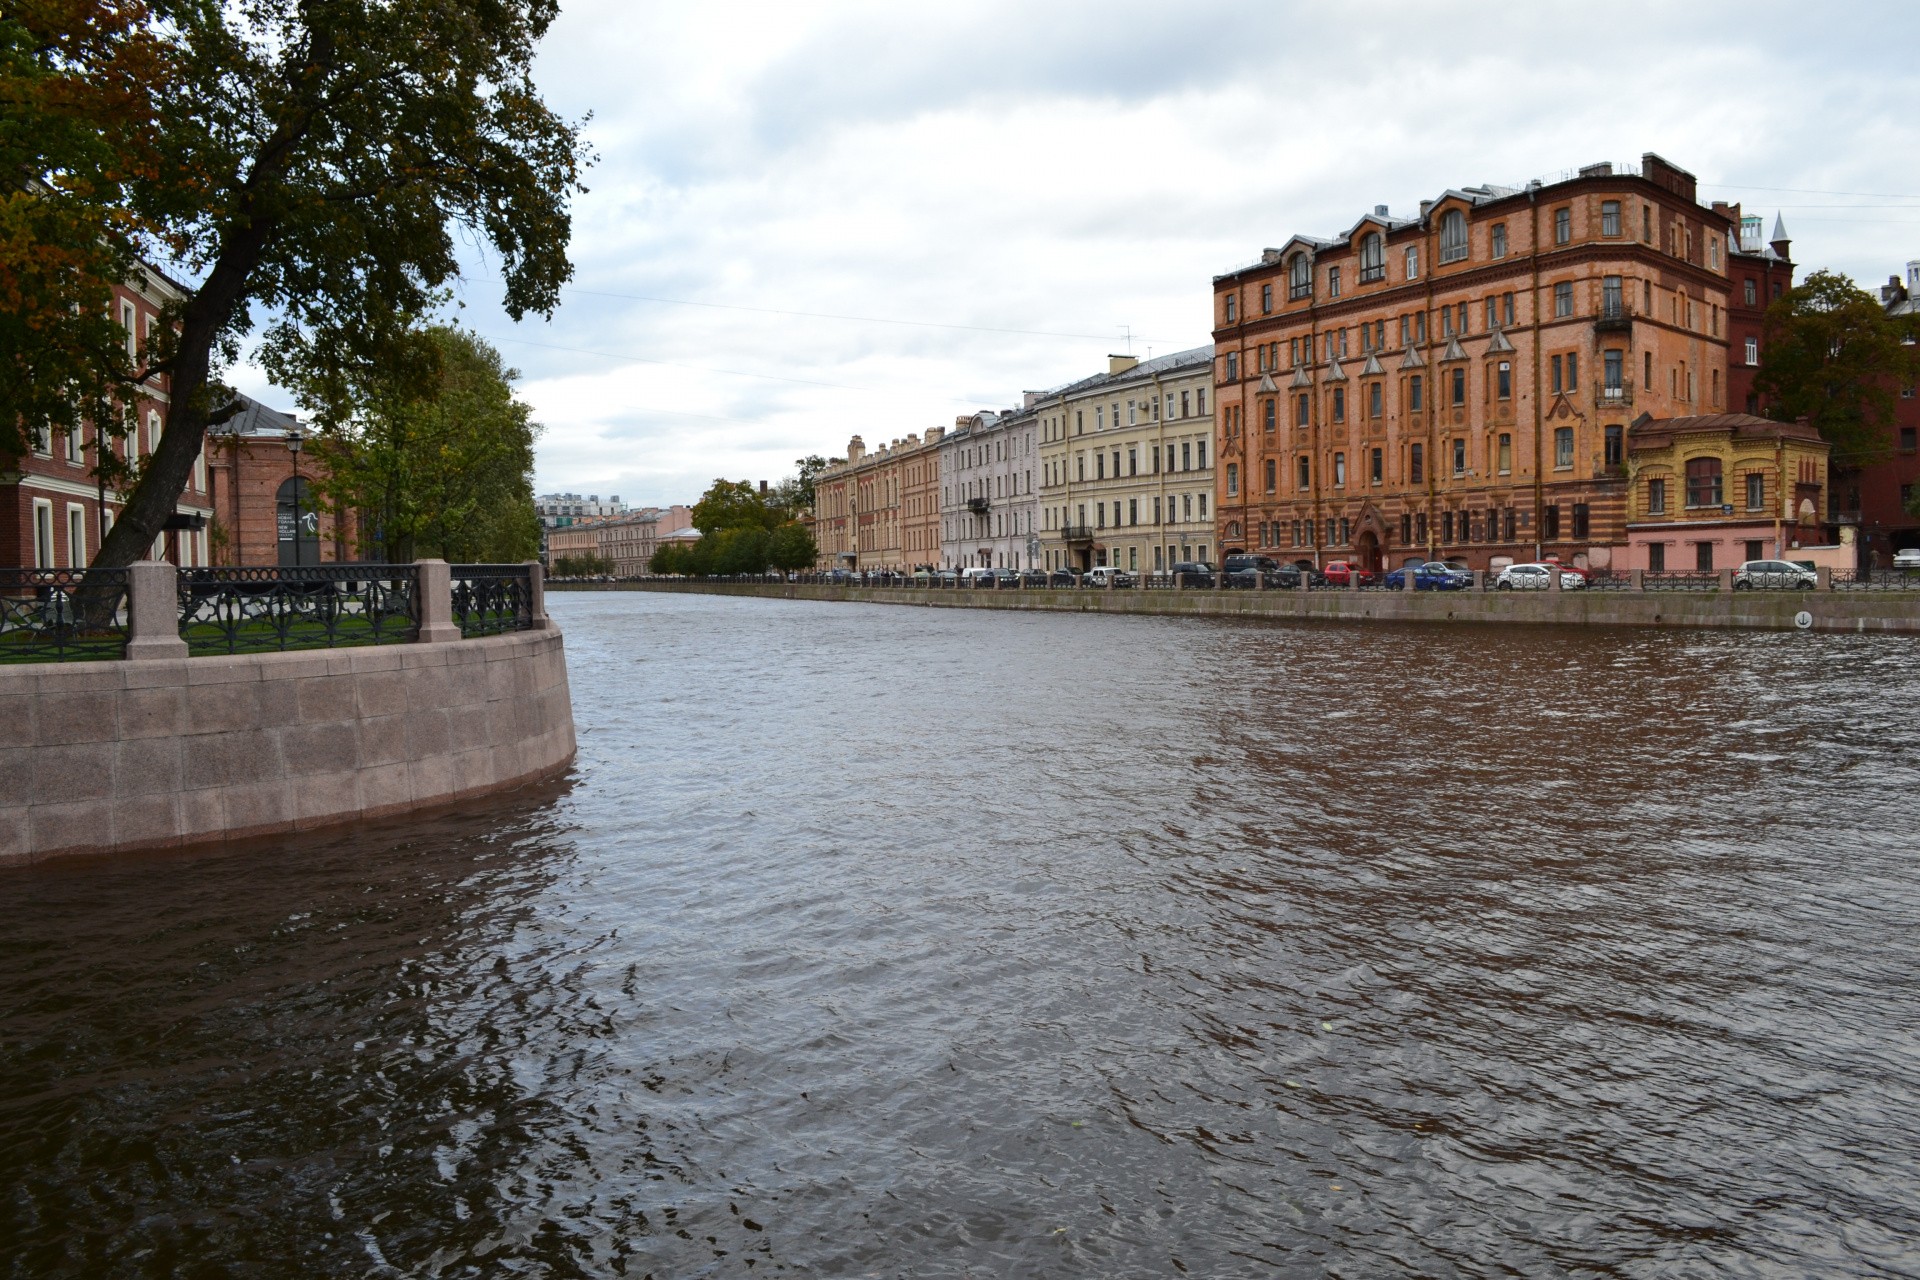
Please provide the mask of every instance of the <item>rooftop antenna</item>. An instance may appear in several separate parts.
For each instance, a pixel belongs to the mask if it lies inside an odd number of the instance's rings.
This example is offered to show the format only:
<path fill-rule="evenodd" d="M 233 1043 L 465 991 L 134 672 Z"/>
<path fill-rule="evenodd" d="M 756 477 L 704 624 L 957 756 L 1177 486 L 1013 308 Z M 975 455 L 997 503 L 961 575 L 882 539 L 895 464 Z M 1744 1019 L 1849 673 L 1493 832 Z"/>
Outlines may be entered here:
<path fill-rule="evenodd" d="M 1125 332 L 1127 352 L 1128 356 L 1132 354 L 1132 346 L 1131 327 L 1129 323 L 1121 326 Z"/>

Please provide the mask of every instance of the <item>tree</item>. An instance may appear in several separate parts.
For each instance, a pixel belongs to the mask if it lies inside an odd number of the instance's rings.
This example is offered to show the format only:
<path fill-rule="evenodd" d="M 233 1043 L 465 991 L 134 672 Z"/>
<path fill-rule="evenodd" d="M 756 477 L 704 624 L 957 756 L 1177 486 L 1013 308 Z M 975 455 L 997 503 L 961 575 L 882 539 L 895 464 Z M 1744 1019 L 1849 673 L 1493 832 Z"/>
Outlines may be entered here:
<path fill-rule="evenodd" d="M 314 451 L 326 467 L 314 486 L 322 505 L 335 513 L 359 515 L 361 548 L 391 562 L 431 555 L 457 562 L 511 562 L 534 558 L 539 546 L 539 521 L 532 491 L 535 440 L 539 431 L 528 406 L 513 396 L 512 383 L 518 376 L 489 344 L 469 331 L 436 325 L 417 333 L 416 361 L 436 371 L 427 379 L 415 371 L 355 370 L 355 376 L 340 381 L 320 374 L 305 392 L 323 405 Z"/>
<path fill-rule="evenodd" d="M 693 523 L 704 535 L 728 529 L 751 527 L 768 530 L 782 522 L 783 515 L 768 503 L 749 481 L 730 481 L 723 479 L 716 479 L 692 510 Z"/>
<path fill-rule="evenodd" d="M 614 567 L 611 561 L 595 553 L 588 553 L 576 556 L 561 556 L 554 561 L 553 570 L 556 575 L 569 577 L 580 576 L 587 577 L 611 574 Z"/>
<path fill-rule="evenodd" d="M 165 93 L 175 73 L 144 5 L 123 0 L 18 0 L 0 11 L 0 352 L 0 456 L 25 452 L 29 432 L 71 435 L 87 421 L 111 434 L 122 433 L 135 364 L 112 306 L 112 287 L 140 273 L 131 242 L 150 228 L 119 199 L 126 184 L 158 163 L 151 124 L 155 96 Z"/>
<path fill-rule="evenodd" d="M 118 95 L 11 94 L 0 100 L 0 137 L 44 136 L 48 119 L 62 124 L 56 143 L 12 149 L 4 190 L 54 202 L 66 220 L 48 228 L 21 214 L 6 223 L 6 264 L 103 242 L 109 261 L 86 263 L 42 288 L 67 289 L 85 311 L 101 280 L 141 259 L 165 259 L 198 283 L 125 368 L 119 357 L 51 331 L 25 330 L 29 345 L 11 356 L 18 369 L 59 369 L 80 350 L 91 363 L 76 387 L 102 386 L 125 404 L 151 373 L 170 378 L 163 434 L 94 563 L 121 566 L 141 556 L 166 523 L 200 453 L 206 426 L 231 411 L 231 398 L 213 379 L 265 314 L 259 360 L 272 377 L 387 364 L 458 272 L 455 224 L 496 251 L 509 315 L 550 314 L 568 277 L 569 200 L 589 159 L 576 127 L 542 103 L 530 77 L 534 49 L 558 10 L 555 0 L 76 0 L 33 0 L 7 6 L 4 52 L 9 75 L 31 87 L 93 81 L 102 68 L 122 77 Z M 0 420 L 13 428 L 45 418 L 44 406 L 13 377 L 0 390 Z M 130 85 L 141 64 L 153 72 L 151 93 Z M 93 171 L 88 156 L 109 152 L 123 159 Z"/>
<path fill-rule="evenodd" d="M 775 568 L 791 571 L 813 568 L 818 552 L 815 540 L 806 527 L 798 522 L 788 522 L 771 532 L 770 559 Z"/>
<path fill-rule="evenodd" d="M 1805 416 L 1832 446 L 1832 465 L 1843 470 L 1856 469 L 1888 457 L 1898 388 L 1911 385 L 1920 374 L 1920 348 L 1910 344 L 1917 331 L 1911 318 L 1889 316 L 1875 298 L 1836 272 L 1818 271 L 1767 308 L 1763 338 L 1765 359 L 1755 385 L 1767 396 L 1769 415 L 1788 422 Z"/>

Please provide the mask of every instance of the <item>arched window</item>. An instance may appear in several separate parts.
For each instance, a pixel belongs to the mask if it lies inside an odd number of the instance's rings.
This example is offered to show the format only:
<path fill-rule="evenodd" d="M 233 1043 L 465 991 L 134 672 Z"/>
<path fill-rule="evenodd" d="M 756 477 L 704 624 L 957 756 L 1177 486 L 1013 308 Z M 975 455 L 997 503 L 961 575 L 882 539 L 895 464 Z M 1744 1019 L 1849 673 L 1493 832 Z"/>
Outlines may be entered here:
<path fill-rule="evenodd" d="M 1313 270 L 1311 258 L 1304 251 L 1293 256 L 1289 266 L 1289 296 L 1292 301 L 1312 296 Z"/>
<path fill-rule="evenodd" d="M 1466 218 L 1463 212 L 1457 209 L 1450 209 L 1444 213 L 1441 221 L 1440 260 L 1442 264 L 1467 259 L 1469 250 Z"/>
<path fill-rule="evenodd" d="M 1687 491 L 1686 504 L 1689 508 L 1715 506 L 1723 504 L 1722 473 L 1721 459 L 1714 457 L 1701 457 L 1687 460 L 1686 465 L 1686 479 Z"/>
<path fill-rule="evenodd" d="M 1383 280 L 1385 272 L 1384 261 L 1384 239 L 1379 233 L 1373 232 L 1362 239 L 1360 254 L 1360 281 L 1364 283 Z"/>

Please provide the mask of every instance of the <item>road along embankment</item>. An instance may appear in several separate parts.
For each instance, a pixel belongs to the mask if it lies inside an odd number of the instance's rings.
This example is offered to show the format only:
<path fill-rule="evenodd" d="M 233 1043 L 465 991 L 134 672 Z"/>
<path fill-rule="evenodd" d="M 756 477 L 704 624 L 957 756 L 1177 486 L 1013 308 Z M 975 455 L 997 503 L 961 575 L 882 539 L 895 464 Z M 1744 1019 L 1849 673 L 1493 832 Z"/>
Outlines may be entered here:
<path fill-rule="evenodd" d="M 617 589 L 700 593 L 776 599 L 863 602 L 921 607 L 1086 612 L 1164 616 L 1217 616 L 1290 620 L 1670 627 L 1841 632 L 1920 633 L 1920 591 L 1687 591 L 1572 590 L 1563 592 L 1150 589 L 1031 589 L 977 590 L 778 583 L 641 581 L 607 585 L 548 584 L 547 590 Z"/>

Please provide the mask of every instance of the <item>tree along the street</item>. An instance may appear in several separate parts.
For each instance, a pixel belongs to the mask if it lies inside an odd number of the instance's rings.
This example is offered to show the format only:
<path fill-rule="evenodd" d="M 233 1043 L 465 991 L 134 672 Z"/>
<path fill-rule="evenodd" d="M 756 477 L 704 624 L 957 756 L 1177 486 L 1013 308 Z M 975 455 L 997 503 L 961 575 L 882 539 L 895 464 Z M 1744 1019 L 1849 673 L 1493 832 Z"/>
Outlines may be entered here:
<path fill-rule="evenodd" d="M 535 47 L 558 11 L 554 0 L 255 0 L 235 5 L 162 0 L 21 0 L 0 16 L 0 51 L 6 74 L 35 92 L 0 94 L 0 139 L 7 139 L 5 267 L 64 256 L 74 264 L 24 281 L 44 316 L 47 296 L 86 311 L 140 260 L 162 261 L 194 284 L 129 361 L 90 328 L 23 333 L 0 391 L 0 422 L 11 432 L 132 402 L 155 373 L 171 378 L 163 434 L 94 563 L 121 566 L 143 555 L 172 512 L 200 454 L 206 427 L 236 408 L 215 377 L 264 315 L 258 363 L 281 382 L 389 363 L 415 316 L 429 312 L 458 271 L 455 226 L 495 250 L 509 315 L 550 314 L 571 271 L 569 201 L 590 158 L 577 129 L 545 106 L 530 78 Z M 46 387 L 73 385 L 81 401 L 62 419 L 44 403 Z M 106 85 L 112 93 L 54 93 L 46 85 Z"/>
<path fill-rule="evenodd" d="M 1767 307 L 1763 333 L 1763 364 L 1755 384 L 1766 397 L 1768 415 L 1789 422 L 1805 416 L 1832 447 L 1832 465 L 1843 471 L 1854 470 L 1890 456 L 1898 392 L 1920 379 L 1920 347 L 1913 344 L 1917 331 L 1913 318 L 1889 316 L 1876 298 L 1837 273 L 1819 270 Z"/>
<path fill-rule="evenodd" d="M 704 534 L 725 530 L 751 527 L 770 530 L 788 518 L 784 510 L 767 495 L 762 495 L 750 481 L 729 481 L 722 478 L 715 480 L 692 509 L 692 524 Z"/>
<path fill-rule="evenodd" d="M 412 371 L 394 378 L 376 370 L 333 385 L 313 451 L 325 465 L 314 485 L 323 507 L 337 514 L 343 527 L 359 523 L 358 553 L 396 563 L 427 556 L 465 562 L 514 562 L 534 558 L 539 547 L 539 519 L 533 496 L 534 442 L 539 432 L 528 406 L 514 397 L 512 384 L 517 375 L 484 340 L 466 330 L 437 326 L 419 332 Z"/>
<path fill-rule="evenodd" d="M 786 522 L 770 530 L 755 525 L 718 529 L 705 534 L 692 546 L 668 544 L 658 547 L 648 563 L 649 572 L 659 574 L 697 576 L 756 574 L 772 569 L 795 570 L 811 568 L 818 552 L 810 532 L 796 522 Z"/>

